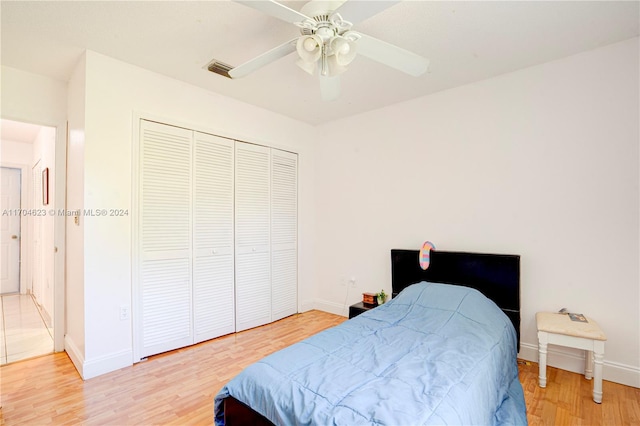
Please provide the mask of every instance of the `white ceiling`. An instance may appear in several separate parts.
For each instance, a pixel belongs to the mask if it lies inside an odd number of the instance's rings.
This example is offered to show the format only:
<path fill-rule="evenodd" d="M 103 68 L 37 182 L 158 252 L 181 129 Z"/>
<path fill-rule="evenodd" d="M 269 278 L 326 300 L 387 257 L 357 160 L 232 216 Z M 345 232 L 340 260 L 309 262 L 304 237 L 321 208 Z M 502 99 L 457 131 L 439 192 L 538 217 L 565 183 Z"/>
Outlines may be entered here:
<path fill-rule="evenodd" d="M 277 61 L 242 79 L 230 80 L 202 68 L 214 58 L 232 65 L 238 65 L 300 34 L 296 27 L 232 1 L 2 1 L 1 5 L 1 61 L 3 65 L 66 81 L 83 50 L 88 49 L 311 124 L 318 124 L 495 76 L 638 36 L 640 24 L 639 1 L 450 1 L 406 1 L 397 4 L 377 15 L 356 25 L 353 29 L 412 51 L 430 59 L 430 72 L 416 79 L 360 56 L 342 76 L 342 92 L 338 101 L 324 102 L 320 99 L 318 80 L 295 66 L 295 53 Z M 289 7 L 299 10 L 305 2 L 285 1 Z"/>
<path fill-rule="evenodd" d="M 5 141 L 9 141 L 25 143 L 33 143 L 38 135 L 42 127 L 38 125 L 14 121 L 5 119 L 0 119 L 0 140 Z"/>

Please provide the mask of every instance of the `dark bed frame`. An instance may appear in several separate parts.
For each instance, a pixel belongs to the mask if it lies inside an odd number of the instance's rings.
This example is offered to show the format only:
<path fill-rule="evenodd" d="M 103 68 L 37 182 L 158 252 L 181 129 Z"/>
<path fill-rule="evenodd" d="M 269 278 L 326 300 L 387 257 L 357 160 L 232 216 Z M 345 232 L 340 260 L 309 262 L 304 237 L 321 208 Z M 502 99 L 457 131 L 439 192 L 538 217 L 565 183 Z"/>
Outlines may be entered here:
<path fill-rule="evenodd" d="M 430 266 L 424 271 L 419 264 L 419 250 L 413 250 L 391 249 L 392 280 L 392 291 L 394 297 L 406 287 L 412 284 L 423 281 L 459 285 L 477 289 L 496 304 L 510 319 L 517 333 L 518 351 L 520 347 L 520 256 L 516 255 L 475 253 L 432 250 L 430 254 Z"/>
<path fill-rule="evenodd" d="M 419 250 L 411 250 L 391 249 L 392 293 L 394 297 L 407 286 L 423 281 L 460 285 L 477 289 L 496 303 L 510 319 L 516 331 L 519 351 L 520 343 L 520 255 L 489 254 L 432 250 L 430 254 L 430 266 L 424 271 L 419 264 Z M 224 400 L 225 425 L 274 425 L 269 420 L 232 396 Z"/>

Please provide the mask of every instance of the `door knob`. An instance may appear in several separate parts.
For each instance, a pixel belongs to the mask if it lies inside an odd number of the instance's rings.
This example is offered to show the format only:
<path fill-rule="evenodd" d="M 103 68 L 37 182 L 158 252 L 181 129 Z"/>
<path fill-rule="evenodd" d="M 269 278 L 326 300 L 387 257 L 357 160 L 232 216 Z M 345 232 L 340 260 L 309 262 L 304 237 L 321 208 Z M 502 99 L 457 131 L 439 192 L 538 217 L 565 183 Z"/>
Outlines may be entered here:
<path fill-rule="evenodd" d="M 13 235 L 12 234 L 11 239 L 18 239 L 18 236 L 17 235 Z"/>

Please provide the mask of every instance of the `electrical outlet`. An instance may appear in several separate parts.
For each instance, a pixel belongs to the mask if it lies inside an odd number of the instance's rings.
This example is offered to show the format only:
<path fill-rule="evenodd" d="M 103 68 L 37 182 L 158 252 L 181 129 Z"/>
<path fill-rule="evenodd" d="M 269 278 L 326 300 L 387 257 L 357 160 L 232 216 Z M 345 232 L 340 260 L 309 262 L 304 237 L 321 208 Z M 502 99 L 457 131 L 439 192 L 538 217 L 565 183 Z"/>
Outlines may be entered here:
<path fill-rule="evenodd" d="M 352 288 L 356 288 L 356 281 L 355 277 L 351 277 L 349 281 L 349 283 Z"/>
<path fill-rule="evenodd" d="M 129 307 L 126 305 L 121 305 L 120 308 L 120 320 L 123 321 L 128 320 L 129 318 Z"/>

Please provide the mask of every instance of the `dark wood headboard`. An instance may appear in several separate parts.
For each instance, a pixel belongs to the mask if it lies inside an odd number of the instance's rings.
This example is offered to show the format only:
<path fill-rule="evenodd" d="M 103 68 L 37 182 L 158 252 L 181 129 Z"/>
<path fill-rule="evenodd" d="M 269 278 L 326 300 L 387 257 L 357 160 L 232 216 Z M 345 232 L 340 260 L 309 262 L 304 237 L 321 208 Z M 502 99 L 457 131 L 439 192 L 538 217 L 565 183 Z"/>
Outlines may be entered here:
<path fill-rule="evenodd" d="M 465 286 L 477 289 L 487 297 L 495 302 L 511 320 L 517 333 L 518 343 L 518 351 L 520 346 L 520 255 L 512 255 L 476 253 L 431 250 L 430 255 L 430 266 L 424 271 L 419 264 L 419 250 L 413 250 L 391 249 L 392 291 L 394 297 L 407 286 L 419 282 L 424 281 L 451 284 Z"/>

